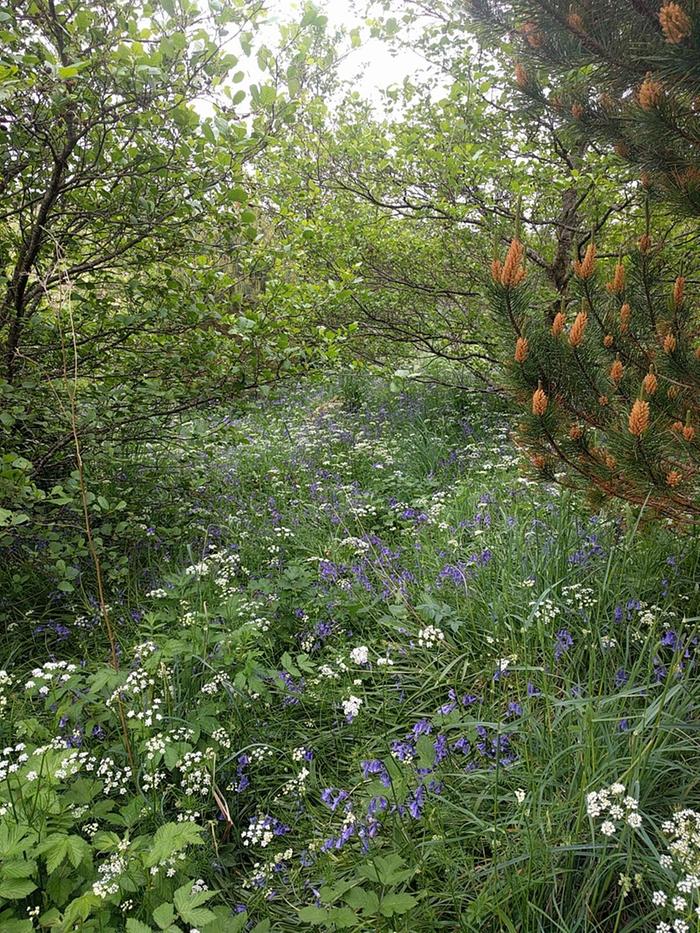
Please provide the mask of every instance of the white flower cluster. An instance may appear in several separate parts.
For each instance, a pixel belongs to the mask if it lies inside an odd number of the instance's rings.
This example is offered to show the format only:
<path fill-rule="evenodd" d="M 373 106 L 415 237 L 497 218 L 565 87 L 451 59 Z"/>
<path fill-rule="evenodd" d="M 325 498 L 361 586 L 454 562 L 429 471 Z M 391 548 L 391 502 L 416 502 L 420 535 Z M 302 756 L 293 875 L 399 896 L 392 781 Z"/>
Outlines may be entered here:
<path fill-rule="evenodd" d="M 211 748 L 204 751 L 197 751 L 187 752 L 180 760 L 177 765 L 181 773 L 182 783 L 182 789 L 186 795 L 208 795 L 212 784 L 212 777 L 211 770 L 214 753 Z"/>
<path fill-rule="evenodd" d="M 579 583 L 575 583 L 562 587 L 560 596 L 555 599 L 551 597 L 546 597 L 531 601 L 529 605 L 535 607 L 532 618 L 534 622 L 538 622 L 548 626 L 555 624 L 562 613 L 582 613 L 586 610 L 593 608 L 596 604 L 592 589 Z M 532 585 L 531 581 L 526 581 L 526 585 Z"/>
<path fill-rule="evenodd" d="M 241 834 L 244 847 L 259 846 L 262 848 L 266 848 L 272 840 L 274 835 L 271 827 L 272 821 L 268 815 L 252 817 L 248 827 Z"/>
<path fill-rule="evenodd" d="M 343 712 L 350 723 L 357 715 L 363 702 L 361 698 L 360 698 L 353 695 L 342 701 Z"/>
<path fill-rule="evenodd" d="M 132 650 L 133 657 L 140 662 L 154 653 L 158 650 L 158 646 L 153 641 L 146 641 L 135 646 Z"/>
<path fill-rule="evenodd" d="M 294 794 L 301 796 L 306 792 L 306 781 L 310 773 L 306 767 L 303 767 L 298 775 L 286 781 L 281 787 L 276 799 L 289 795 Z"/>
<path fill-rule="evenodd" d="M 233 685 L 228 676 L 223 673 L 218 673 L 209 681 L 204 684 L 201 688 L 201 692 L 206 695 L 211 696 L 218 694 L 220 690 L 227 691 L 233 691 Z"/>
<path fill-rule="evenodd" d="M 231 738 L 227 732 L 222 726 L 212 732 L 211 738 L 223 748 L 230 750 L 232 746 Z"/>
<path fill-rule="evenodd" d="M 367 646 L 358 646 L 360 647 L 353 648 L 350 653 L 350 657 L 353 662 L 358 665 L 364 665 L 368 664 L 369 658 L 369 650 Z"/>
<path fill-rule="evenodd" d="M 152 727 L 154 724 L 163 722 L 163 714 L 160 712 L 163 702 L 162 698 L 155 696 L 152 700 L 150 705 L 146 705 L 143 709 L 138 710 L 132 709 L 127 710 L 126 715 L 128 719 L 134 719 L 141 722 L 148 727 Z"/>
<path fill-rule="evenodd" d="M 98 897 L 105 898 L 118 893 L 119 889 L 118 878 L 127 870 L 128 864 L 126 853 L 129 845 L 128 840 L 123 840 L 119 843 L 118 851 L 112 854 L 108 860 L 98 867 L 98 879 L 92 886 L 93 893 Z"/>
<path fill-rule="evenodd" d="M 106 706 L 111 707 L 126 695 L 134 697 L 142 694 L 146 692 L 151 688 L 155 686 L 155 680 L 149 673 L 141 668 L 131 671 L 124 684 L 116 690 L 113 693 L 106 701 Z"/>
<path fill-rule="evenodd" d="M 70 680 L 70 675 L 77 671 L 76 665 L 63 661 L 47 662 L 41 667 L 36 668 L 31 671 L 31 679 L 25 683 L 25 690 L 30 691 L 38 687 L 38 691 L 39 695 L 44 696 L 48 695 L 50 688 L 60 683 L 64 683 Z"/>
<path fill-rule="evenodd" d="M 26 752 L 26 745 L 23 743 L 19 743 L 15 746 L 8 746 L 2 749 L 2 753 L 3 757 L 0 761 L 0 780 L 5 780 L 9 774 L 15 773 L 19 770 L 21 765 L 28 760 L 29 756 Z M 16 756 L 14 761 L 12 756 Z"/>
<path fill-rule="evenodd" d="M 142 787 L 145 792 L 149 792 L 158 789 L 167 780 L 167 773 L 157 768 L 151 772 L 144 773 L 142 780 Z"/>
<path fill-rule="evenodd" d="M 4 670 L 0 670 L 0 711 L 4 710 L 8 703 L 8 697 L 7 693 L 11 688 L 13 684 L 13 678 Z"/>
<path fill-rule="evenodd" d="M 89 772 L 93 772 L 97 765 L 97 759 L 85 751 L 71 750 L 54 769 L 53 776 L 59 780 L 66 780 L 82 770 Z"/>
<path fill-rule="evenodd" d="M 177 822 L 191 822 L 195 823 L 199 821 L 201 817 L 200 811 L 185 809 L 184 811 L 177 814 Z"/>
<path fill-rule="evenodd" d="M 660 861 L 661 867 L 673 875 L 672 891 L 657 890 L 653 892 L 652 902 L 655 907 L 668 908 L 677 916 L 659 922 L 656 927 L 656 933 L 688 933 L 691 929 L 695 929 L 700 917 L 700 907 L 697 903 L 700 886 L 700 813 L 691 809 L 685 809 L 678 812 L 661 826 L 668 840 L 667 845 L 668 853 L 661 856 Z"/>
<path fill-rule="evenodd" d="M 164 859 L 154 866 L 150 868 L 150 874 L 153 876 L 157 875 L 161 870 L 165 870 L 166 877 L 170 878 L 175 876 L 177 873 L 177 861 L 184 861 L 187 857 L 186 853 L 183 851 Z"/>
<path fill-rule="evenodd" d="M 418 646 L 424 648 L 432 648 L 444 640 L 445 636 L 443 631 L 434 625 L 429 625 L 418 631 Z"/>
<path fill-rule="evenodd" d="M 132 771 L 130 767 L 126 766 L 119 768 L 111 757 L 106 757 L 101 761 L 95 775 L 104 782 L 103 790 L 105 794 L 115 793 L 123 796 L 127 794 L 128 790 L 127 786 L 132 776 Z"/>
<path fill-rule="evenodd" d="M 601 833 L 609 838 L 617 832 L 619 822 L 624 821 L 631 827 L 637 829 L 642 825 L 642 818 L 638 811 L 638 801 L 633 797 L 625 794 L 625 786 L 621 783 L 617 782 L 604 789 L 587 794 L 586 801 L 587 814 L 593 819 L 603 816 L 605 817 L 600 827 Z"/>

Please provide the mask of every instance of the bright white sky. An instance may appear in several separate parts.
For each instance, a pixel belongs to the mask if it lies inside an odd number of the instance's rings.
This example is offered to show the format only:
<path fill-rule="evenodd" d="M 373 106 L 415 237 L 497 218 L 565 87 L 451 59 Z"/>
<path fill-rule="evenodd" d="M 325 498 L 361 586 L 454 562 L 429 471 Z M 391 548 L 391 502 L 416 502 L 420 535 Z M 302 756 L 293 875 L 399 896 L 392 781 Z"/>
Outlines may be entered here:
<path fill-rule="evenodd" d="M 404 78 L 425 68 L 426 63 L 419 55 L 406 48 L 395 55 L 391 54 L 388 45 L 377 39 L 367 39 L 362 46 L 352 51 L 342 63 L 340 69 L 340 76 L 344 79 L 359 78 L 354 83 L 356 90 L 364 97 L 378 103 L 380 89 L 403 82 Z M 315 0 L 317 7 L 328 17 L 330 26 L 359 27 L 364 39 L 367 32 L 362 12 L 357 9 L 358 4 L 352 0 Z M 269 0 L 268 9 L 282 21 L 297 19 L 302 4 L 296 0 Z"/>

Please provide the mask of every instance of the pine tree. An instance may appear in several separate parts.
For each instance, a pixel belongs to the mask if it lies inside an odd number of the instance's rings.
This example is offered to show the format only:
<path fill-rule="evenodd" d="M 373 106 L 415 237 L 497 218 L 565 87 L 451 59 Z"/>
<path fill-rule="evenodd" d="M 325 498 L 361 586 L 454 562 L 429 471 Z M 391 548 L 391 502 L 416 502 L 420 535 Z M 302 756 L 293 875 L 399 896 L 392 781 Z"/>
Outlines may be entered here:
<path fill-rule="evenodd" d="M 516 438 L 540 476 L 576 488 L 586 488 L 600 496 L 621 498 L 683 521 L 700 521 L 700 346 L 694 345 L 695 310 L 685 294 L 685 278 L 677 276 L 669 288 L 662 244 L 654 244 L 646 231 L 634 247 L 605 270 L 601 269 L 594 243 L 590 242 L 582 259 L 574 261 L 572 284 L 553 317 L 547 315 L 552 298 L 527 284 L 523 245 L 515 238 L 503 262 L 495 258 L 492 267 L 492 299 L 508 334 L 510 387 L 523 415 Z"/>
<path fill-rule="evenodd" d="M 692 4 L 651 0 L 468 0 L 467 8 L 493 40 L 513 39 L 518 50 L 513 75 L 527 108 L 546 108 L 562 128 L 595 149 L 614 149 L 618 156 L 637 167 L 646 203 L 646 225 L 636 243 L 602 268 L 592 236 L 581 241 L 573 261 L 571 281 L 558 297 L 527 284 L 523 247 L 516 236 L 504 261 L 493 260 L 492 300 L 505 329 L 510 387 L 524 416 L 517 437 L 539 475 L 606 497 L 618 497 L 682 521 L 700 522 L 700 352 L 697 308 L 686 294 L 686 280 L 666 261 L 664 243 L 652 243 L 649 210 L 656 199 L 677 218 L 700 215 L 700 10 Z"/>
<path fill-rule="evenodd" d="M 646 0 L 467 0 L 466 8 L 494 39 L 514 38 L 518 49 L 514 80 L 533 107 L 546 107 L 588 144 L 614 149 L 619 156 L 638 167 L 642 182 L 654 196 L 659 196 L 685 214 L 700 215 L 700 11 L 696 2 L 662 2 Z"/>

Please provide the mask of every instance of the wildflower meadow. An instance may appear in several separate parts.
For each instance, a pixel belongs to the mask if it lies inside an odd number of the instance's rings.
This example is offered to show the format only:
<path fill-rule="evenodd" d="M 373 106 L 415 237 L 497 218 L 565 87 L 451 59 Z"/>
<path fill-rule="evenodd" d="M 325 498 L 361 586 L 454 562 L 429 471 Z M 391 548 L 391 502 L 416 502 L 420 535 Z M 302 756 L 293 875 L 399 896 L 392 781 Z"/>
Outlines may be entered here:
<path fill-rule="evenodd" d="M 700 921 L 700 813 L 687 805 L 697 797 L 696 675 L 698 550 L 669 524 L 643 530 L 633 510 L 623 516 L 591 515 L 571 496 L 520 475 L 500 406 L 432 389 L 391 393 L 380 383 L 347 377 L 267 399 L 240 417 L 222 419 L 210 439 L 186 448 L 165 470 L 193 472 L 201 482 L 186 514 L 187 536 L 175 548 L 168 539 L 168 509 L 147 510 L 132 546 L 130 586 L 117 590 L 106 611 L 119 635 L 119 668 L 113 668 L 98 605 L 79 617 L 66 615 L 60 604 L 10 623 L 3 643 L 1 800 L 2 930 L 258 930 L 648 930 L 696 930 Z M 146 448 L 131 469 L 147 475 L 157 466 Z"/>
<path fill-rule="evenodd" d="M 0 933 L 700 933 L 700 0 L 0 0 Z"/>

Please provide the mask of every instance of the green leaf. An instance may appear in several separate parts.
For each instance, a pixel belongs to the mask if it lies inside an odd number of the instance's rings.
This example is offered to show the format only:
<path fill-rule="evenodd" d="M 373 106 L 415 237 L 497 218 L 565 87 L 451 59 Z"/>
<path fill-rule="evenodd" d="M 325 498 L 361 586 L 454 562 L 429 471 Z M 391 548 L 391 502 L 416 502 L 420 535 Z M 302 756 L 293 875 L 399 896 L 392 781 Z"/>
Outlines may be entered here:
<path fill-rule="evenodd" d="M 299 918 L 302 922 L 311 924 L 312 925 L 322 925 L 328 923 L 330 911 L 314 906 L 308 906 L 299 910 Z"/>
<path fill-rule="evenodd" d="M 281 659 L 281 663 L 284 669 L 294 677 L 300 677 L 301 673 L 297 667 L 294 664 L 291 657 L 288 652 L 284 652 Z"/>
<path fill-rule="evenodd" d="M 3 863 L 2 868 L 2 877 L 11 879 L 26 878 L 33 876 L 37 866 L 35 861 L 23 859 L 12 859 Z"/>
<path fill-rule="evenodd" d="M 11 878 L 0 881 L 0 897 L 8 900 L 21 899 L 32 893 L 38 887 L 32 881 L 26 878 Z"/>
<path fill-rule="evenodd" d="M 415 907 L 418 902 L 416 898 L 409 894 L 389 894 L 382 898 L 379 908 L 380 912 L 383 916 L 389 917 L 398 914 L 402 914 L 406 913 Z"/>
<path fill-rule="evenodd" d="M 200 906 L 216 894 L 215 891 L 192 892 L 192 882 L 188 881 L 185 885 L 176 890 L 174 897 L 174 903 L 178 913 L 182 920 L 196 927 L 202 927 L 216 919 L 216 915 L 210 910 Z"/>
<path fill-rule="evenodd" d="M 79 62 L 66 66 L 59 66 L 56 73 L 60 79 L 67 80 L 76 77 L 88 62 Z"/>
<path fill-rule="evenodd" d="M 126 922 L 126 929 L 127 933 L 153 933 L 152 927 L 134 918 L 129 918 Z"/>
<path fill-rule="evenodd" d="M 190 845 L 202 845 L 201 830 L 193 823 L 186 821 L 181 823 L 167 823 L 158 828 L 154 836 L 154 840 L 150 850 L 143 859 L 145 867 L 151 867 L 168 858 Z"/>
<path fill-rule="evenodd" d="M 171 925 L 175 918 L 175 910 L 173 904 L 169 902 L 164 902 L 153 910 L 153 918 L 160 929 L 165 929 Z"/>
<path fill-rule="evenodd" d="M 67 852 L 68 860 L 74 868 L 78 867 L 86 856 L 90 851 L 90 845 L 83 839 L 76 835 L 70 835 L 67 840 Z"/>
<path fill-rule="evenodd" d="M 34 927 L 33 921 L 29 919 L 20 919 L 8 920 L 3 918 L 0 922 L 3 933 L 33 933 Z"/>
<path fill-rule="evenodd" d="M 356 926 L 358 922 L 358 916 L 349 908 L 344 907 L 340 908 L 332 908 L 329 913 L 331 922 L 338 928 L 346 928 Z"/>
<path fill-rule="evenodd" d="M 345 900 L 349 906 L 356 910 L 360 910 L 369 915 L 376 915 L 379 908 L 379 896 L 373 891 L 368 891 L 361 887 L 355 887 L 345 895 Z"/>

